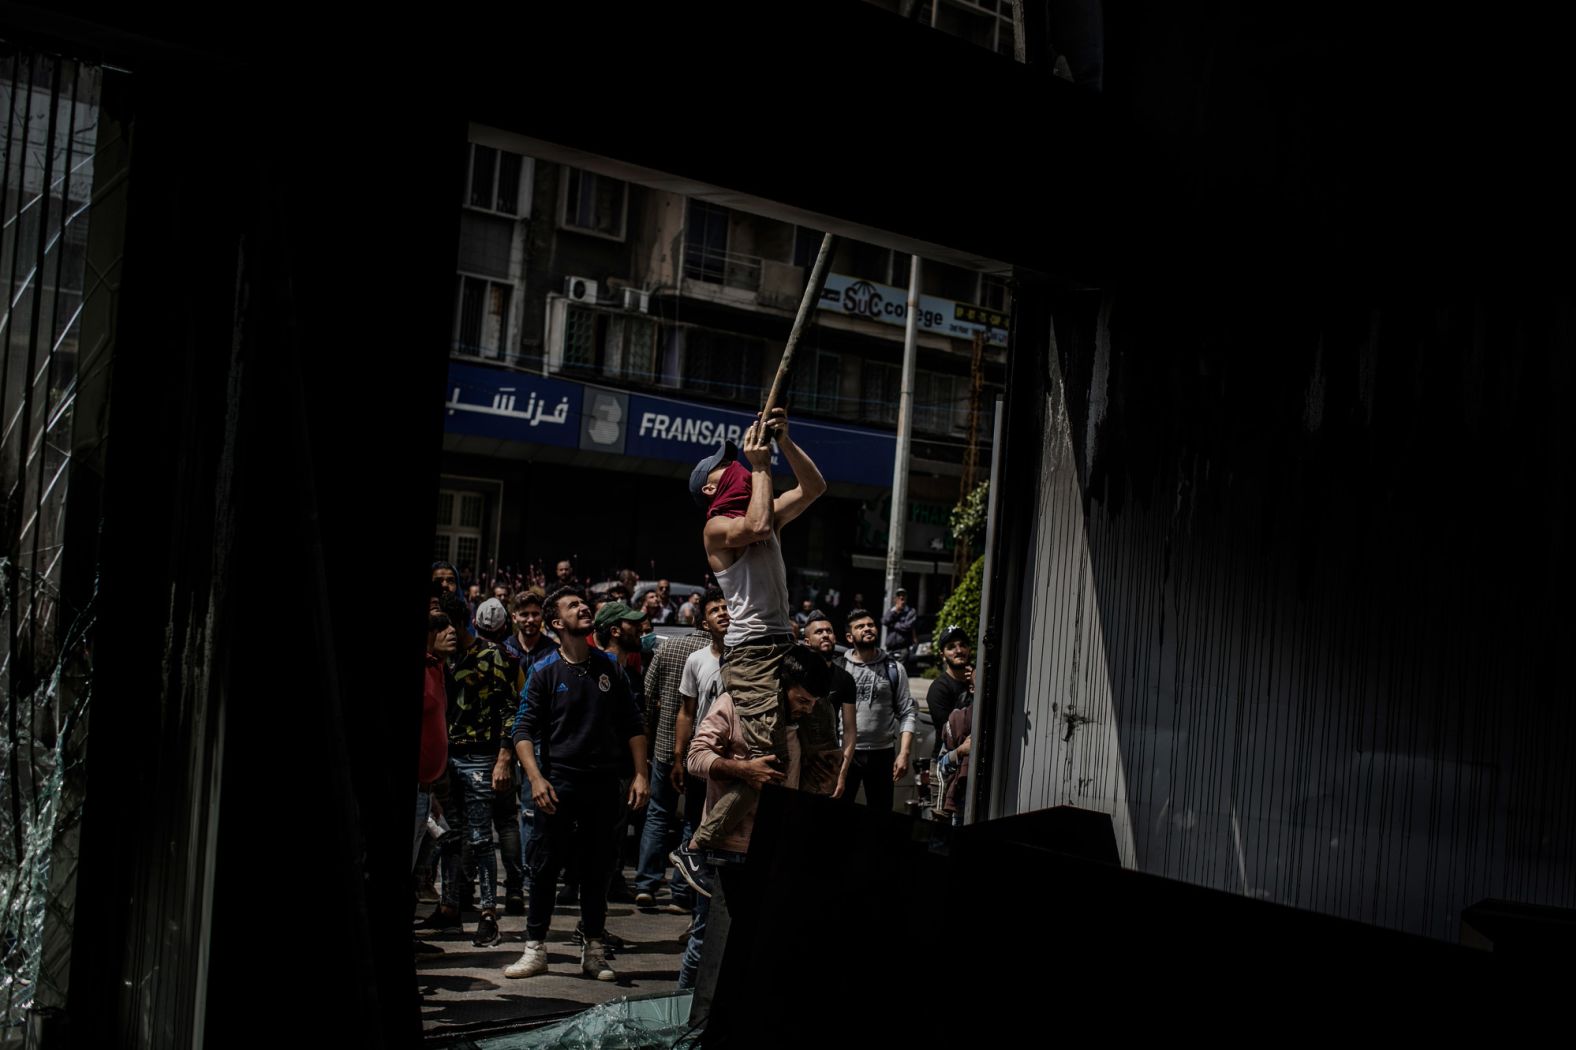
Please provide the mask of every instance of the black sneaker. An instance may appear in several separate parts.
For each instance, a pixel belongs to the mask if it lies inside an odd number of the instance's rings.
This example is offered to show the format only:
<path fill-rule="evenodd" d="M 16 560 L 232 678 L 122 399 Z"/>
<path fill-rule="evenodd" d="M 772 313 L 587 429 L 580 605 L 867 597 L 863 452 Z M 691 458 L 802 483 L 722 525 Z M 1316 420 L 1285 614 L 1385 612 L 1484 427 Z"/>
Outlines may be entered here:
<path fill-rule="evenodd" d="M 674 864 L 676 870 L 695 891 L 708 898 L 712 897 L 711 874 L 710 866 L 699 853 L 690 849 L 689 844 L 683 844 L 669 854 L 669 861 Z"/>
<path fill-rule="evenodd" d="M 511 916 L 522 916 L 526 914 L 526 903 L 523 895 L 513 894 L 506 898 L 505 914 Z"/>
<path fill-rule="evenodd" d="M 422 940 L 413 938 L 413 953 L 417 956 L 433 956 L 445 954 L 442 948 Z"/>
<path fill-rule="evenodd" d="M 560 905 L 574 905 L 578 903 L 578 888 L 572 885 L 566 884 L 559 891 L 556 897 L 556 903 Z"/>
<path fill-rule="evenodd" d="M 459 929 L 464 925 L 458 912 L 451 914 L 444 912 L 442 908 L 438 907 L 428 916 L 415 924 L 415 929 L 437 931 Z"/>
<path fill-rule="evenodd" d="M 478 923 L 476 934 L 472 942 L 475 947 L 486 947 L 501 944 L 502 937 L 496 919 L 483 913 Z"/>

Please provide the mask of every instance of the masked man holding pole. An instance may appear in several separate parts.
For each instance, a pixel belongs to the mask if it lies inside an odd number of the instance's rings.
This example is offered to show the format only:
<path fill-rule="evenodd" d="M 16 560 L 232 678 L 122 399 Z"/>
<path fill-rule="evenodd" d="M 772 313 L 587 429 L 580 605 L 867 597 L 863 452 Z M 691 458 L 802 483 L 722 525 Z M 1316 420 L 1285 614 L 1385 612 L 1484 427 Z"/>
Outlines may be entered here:
<path fill-rule="evenodd" d="M 690 478 L 690 493 L 707 515 L 702 535 L 709 565 L 726 599 L 730 618 L 721 665 L 722 683 L 732 699 L 751 758 L 767 756 L 787 770 L 787 720 L 784 714 L 778 664 L 797 644 L 789 611 L 786 571 L 779 542 L 779 531 L 808 508 L 827 488 L 815 464 L 790 438 L 786 411 L 778 406 L 756 420 L 746 432 L 742 449 L 748 468 L 738 462 L 739 449 L 730 441 L 697 464 Z M 671 857 L 679 872 L 698 892 L 710 896 L 709 873 L 702 851 L 714 849 L 756 803 L 760 790 L 742 779 L 730 781 L 726 790 L 713 802 L 691 841 L 680 846 Z M 797 481 L 797 486 L 774 498 L 771 470 L 773 438 Z"/>

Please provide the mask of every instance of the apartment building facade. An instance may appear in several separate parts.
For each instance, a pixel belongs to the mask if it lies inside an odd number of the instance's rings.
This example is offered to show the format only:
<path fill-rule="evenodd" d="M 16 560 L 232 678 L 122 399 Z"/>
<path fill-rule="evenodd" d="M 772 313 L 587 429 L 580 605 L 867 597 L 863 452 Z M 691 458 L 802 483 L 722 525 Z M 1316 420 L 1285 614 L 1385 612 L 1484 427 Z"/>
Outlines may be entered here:
<path fill-rule="evenodd" d="M 822 233 L 726 203 L 626 181 L 528 155 L 529 143 L 475 125 L 463 201 L 435 554 L 466 567 L 574 558 L 593 577 L 622 566 L 685 581 L 703 577 L 696 513 L 683 485 L 690 467 L 722 435 L 736 435 L 758 411 L 775 372 Z M 843 239 L 814 318 L 796 356 L 788 400 L 798 441 L 817 461 L 830 486 L 821 508 L 784 539 L 793 597 L 816 596 L 828 585 L 878 601 L 884 573 L 910 257 L 889 247 Z M 953 556 L 946 515 L 958 498 L 969 429 L 976 342 L 980 360 L 978 447 L 987 463 L 991 406 L 1004 374 L 1011 300 L 1007 281 L 994 273 L 926 261 L 921 269 L 905 582 L 924 608 L 935 608 L 950 586 Z"/>

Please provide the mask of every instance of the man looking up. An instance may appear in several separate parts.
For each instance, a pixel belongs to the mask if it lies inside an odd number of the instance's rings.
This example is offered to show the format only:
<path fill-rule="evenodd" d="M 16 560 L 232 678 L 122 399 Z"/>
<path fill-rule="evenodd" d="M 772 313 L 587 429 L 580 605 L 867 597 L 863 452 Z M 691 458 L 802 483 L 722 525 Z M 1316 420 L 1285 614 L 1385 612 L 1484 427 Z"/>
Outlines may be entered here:
<path fill-rule="evenodd" d="M 685 821 L 680 843 L 688 842 L 699 825 L 707 794 L 707 785 L 704 779 L 686 775 L 686 761 L 695 728 L 704 718 L 722 689 L 720 663 L 724 650 L 723 642 L 730 624 L 726 599 L 719 588 L 708 588 L 703 601 L 703 625 L 711 643 L 691 653 L 685 661 L 680 685 L 681 703 L 675 722 L 672 777 L 675 789 L 683 791 L 685 798 Z M 679 851 L 668 854 L 680 876 L 684 875 Z"/>
<path fill-rule="evenodd" d="M 637 809 L 645 806 L 649 791 L 644 725 L 619 667 L 611 655 L 592 649 L 587 640 L 594 627 L 591 609 L 578 589 L 558 588 L 544 602 L 544 619 L 560 638 L 561 648 L 535 665 L 515 724 L 514 747 L 530 786 L 534 812 L 534 829 L 526 861 L 530 882 L 524 954 L 503 971 L 508 978 L 528 977 L 547 970 L 546 937 L 554 910 L 556 882 L 563 864 L 578 852 L 584 872 L 608 872 L 613 841 L 609 832 L 626 806 Z M 616 980 L 605 939 L 607 879 L 586 878 L 581 893 L 581 922 L 585 937 L 581 961 L 582 971 L 604 981 Z M 625 777 L 631 783 L 626 794 L 619 790 Z M 542 764 L 534 751 L 541 745 Z"/>
<path fill-rule="evenodd" d="M 517 666 L 515 680 L 517 693 L 524 699 L 526 682 L 535 665 L 557 650 L 558 646 L 543 630 L 542 598 L 531 589 L 516 595 L 510 607 L 513 630 L 503 643 L 505 652 Z M 500 795 L 495 802 L 494 820 L 500 831 L 500 843 L 521 841 L 526 847 L 534 826 L 528 788 L 522 776 L 518 801 Z M 506 897 L 506 915 L 524 915 L 524 896 L 515 880 L 522 870 L 522 852 L 512 862 L 507 858 L 505 863 L 510 883 Z M 516 836 L 505 836 L 497 823 L 501 818 L 513 821 L 518 829 Z"/>
<path fill-rule="evenodd" d="M 927 693 L 926 703 L 936 734 L 933 757 L 939 756 L 943 746 L 943 730 L 952 711 L 963 705 L 964 697 L 971 689 L 968 673 L 972 656 L 967 633 L 959 625 L 950 625 L 937 637 L 942 657 L 943 673 L 934 680 Z"/>
<path fill-rule="evenodd" d="M 644 683 L 640 672 L 641 628 L 646 615 L 620 601 L 612 601 L 603 605 L 593 616 L 594 633 L 597 646 L 613 658 L 622 669 L 631 699 L 644 726 Z M 618 903 L 633 902 L 633 894 L 623 877 L 618 854 L 626 835 L 628 824 L 628 811 L 621 813 L 609 831 L 615 847 L 608 870 L 600 874 L 608 883 L 608 901 Z M 584 878 L 594 877 L 597 873 L 589 870 L 582 873 Z M 606 938 L 617 948 L 618 942 L 613 938 Z M 641 830 L 637 826 L 637 844 Z M 627 786 L 623 786 L 620 793 L 628 791 Z"/>
<path fill-rule="evenodd" d="M 456 662 L 453 677 L 460 690 L 450 716 L 449 741 L 451 784 L 458 788 L 454 795 L 464 814 L 465 837 L 462 841 L 461 865 L 466 883 L 478 876 L 481 916 L 473 943 L 477 946 L 491 946 L 501 940 L 496 920 L 496 861 L 492 838 L 495 794 L 510 792 L 513 784 L 512 729 L 517 700 L 512 667 L 500 645 L 507 632 L 508 614 L 495 598 L 482 603 L 475 616 L 476 635 Z M 512 853 L 519 855 L 518 830 L 511 817 L 503 831 L 513 837 Z M 504 841 L 505 857 L 511 854 L 511 842 Z"/>
<path fill-rule="evenodd" d="M 737 463 L 738 451 L 730 441 L 695 466 L 690 479 L 690 494 L 707 513 L 702 538 L 710 569 L 726 599 L 730 618 L 722 664 L 723 685 L 730 694 L 753 757 L 774 756 L 781 766 L 787 763 L 787 732 L 780 693 L 778 663 L 795 645 L 778 532 L 807 509 L 827 488 L 813 461 L 791 439 L 786 410 L 776 407 L 768 418 L 758 418 L 746 431 L 743 450 L 749 469 Z M 759 789 L 746 779 L 735 779 L 709 809 L 691 842 L 682 844 L 676 854 L 684 859 L 679 871 L 693 885 L 705 878 L 704 863 L 696 851 L 711 848 L 733 829 L 743 812 L 753 808 Z M 771 471 L 771 441 L 773 437 L 796 480 L 795 487 L 774 498 Z"/>
<path fill-rule="evenodd" d="M 857 732 L 857 689 L 852 677 L 837 658 L 835 630 L 828 614 L 816 608 L 806 615 L 804 645 L 824 658 L 832 675 L 826 704 L 819 705 L 814 715 L 801 723 L 801 748 L 805 770 L 800 781 L 805 790 L 841 798 L 846 788 L 846 778 L 854 757 Z M 825 762 L 831 749 L 840 749 L 840 759 L 835 767 L 826 767 Z"/>
<path fill-rule="evenodd" d="M 917 709 L 909 691 L 907 674 L 893 653 L 883 651 L 877 646 L 878 627 L 871 612 L 856 608 L 849 613 L 848 639 L 852 649 L 843 656 L 843 666 L 852 676 L 856 686 L 856 744 L 843 799 L 852 803 L 861 784 L 864 788 L 867 806 L 891 811 L 895 784 L 908 771 L 912 739 L 917 726 Z"/>
<path fill-rule="evenodd" d="M 671 582 L 666 579 L 659 579 L 657 585 L 657 592 L 664 610 L 661 619 L 654 622 L 668 623 L 672 622 L 672 618 L 676 611 L 675 602 L 671 595 Z"/>
<path fill-rule="evenodd" d="M 649 623 L 666 623 L 671 618 L 673 611 L 663 600 L 660 593 L 657 589 L 648 589 L 642 596 L 642 610 Z"/>
<path fill-rule="evenodd" d="M 637 871 L 635 903 L 642 906 L 655 905 L 670 853 L 678 843 L 678 803 L 683 791 L 682 757 L 675 757 L 676 728 L 684 700 L 681 691 L 689 655 L 712 644 L 713 636 L 703 629 L 668 638 L 656 651 L 645 677 L 647 736 L 653 741 L 651 796 L 642 837 Z M 674 900 L 666 906 L 686 912 L 683 893 L 675 893 Z M 675 890 L 688 890 L 683 882 L 675 880 Z M 718 603 L 726 617 L 725 606 L 718 591 Z"/>
<path fill-rule="evenodd" d="M 814 610 L 813 600 L 807 598 L 802 600 L 800 610 L 793 614 L 793 621 L 800 631 L 801 640 L 804 640 L 804 630 L 808 625 L 810 616 Z"/>

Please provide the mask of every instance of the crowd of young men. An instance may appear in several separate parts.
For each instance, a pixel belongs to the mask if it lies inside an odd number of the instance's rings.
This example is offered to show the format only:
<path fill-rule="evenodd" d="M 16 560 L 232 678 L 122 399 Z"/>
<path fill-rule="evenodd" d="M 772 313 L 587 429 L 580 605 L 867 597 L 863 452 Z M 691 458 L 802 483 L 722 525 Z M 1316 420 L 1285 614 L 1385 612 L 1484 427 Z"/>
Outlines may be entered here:
<path fill-rule="evenodd" d="M 690 917 L 689 938 L 679 975 L 681 988 L 694 984 L 715 875 L 744 855 L 760 790 L 778 784 L 891 810 L 894 785 L 909 771 L 918 716 L 900 653 L 880 648 L 876 615 L 858 607 L 847 613 L 843 655 L 831 616 L 807 603 L 790 618 L 778 534 L 825 490 L 815 464 L 789 438 L 786 414 L 779 410 L 750 428 L 741 449 L 728 442 L 697 465 L 689 487 L 706 516 L 702 543 L 718 585 L 679 604 L 660 586 L 632 602 L 633 578 L 595 599 L 575 585 L 573 565 L 560 561 L 547 594 L 539 588 L 466 601 L 453 566 L 434 564 L 412 865 L 420 872 L 426 857 L 443 882 L 437 905 L 417 930 L 458 930 L 467 907 L 478 912 L 472 943 L 482 948 L 500 944 L 497 851 L 504 857 L 503 911 L 525 917 L 523 953 L 502 972 L 512 979 L 548 972 L 547 940 L 557 904 L 579 903 L 580 973 L 612 981 L 618 939 L 605 930 L 609 894 L 625 894 L 618 851 L 632 819 L 640 821 L 632 903 Z M 946 671 L 931 689 L 930 711 L 939 733 L 952 709 L 965 709 L 967 645 L 960 630 L 945 634 Z M 773 440 L 797 480 L 793 488 L 774 496 L 770 472 Z M 685 622 L 695 630 L 659 639 L 652 626 Z M 884 618 L 905 628 L 912 631 L 912 612 L 899 606 Z M 967 760 L 966 743 L 951 738 L 944 758 Z"/>

